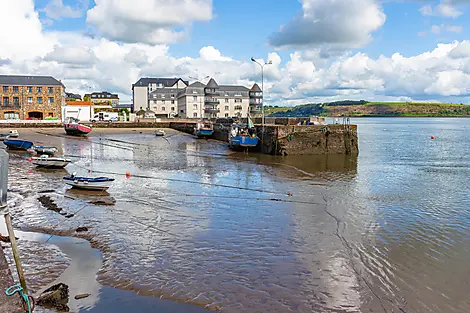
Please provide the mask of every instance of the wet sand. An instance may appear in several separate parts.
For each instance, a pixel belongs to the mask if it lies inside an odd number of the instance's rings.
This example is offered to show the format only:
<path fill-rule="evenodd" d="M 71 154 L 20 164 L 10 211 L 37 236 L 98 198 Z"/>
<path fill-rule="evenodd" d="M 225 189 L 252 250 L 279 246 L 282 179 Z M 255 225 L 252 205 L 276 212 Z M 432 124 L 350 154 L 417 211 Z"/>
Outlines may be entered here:
<path fill-rule="evenodd" d="M 34 168 L 22 153 L 11 153 L 10 187 L 16 226 L 26 231 L 46 232 L 86 239 L 103 254 L 97 278 L 103 292 L 91 310 L 114 311 L 132 306 L 137 313 L 148 311 L 154 298 L 172 299 L 175 312 L 189 312 L 175 303 L 188 303 L 195 309 L 204 308 L 230 312 L 469 312 L 470 306 L 464 290 L 470 279 L 467 267 L 469 234 L 468 195 L 459 187 L 469 185 L 470 148 L 462 143 L 470 127 L 463 129 L 456 123 L 431 119 L 400 123 L 400 119 L 380 119 L 378 128 L 363 118 L 359 127 L 360 156 L 297 157 L 287 158 L 229 152 L 225 143 L 193 139 L 188 135 L 169 130 L 165 139 L 152 136 L 152 130 L 95 129 L 89 138 L 72 138 L 64 136 L 62 130 L 24 131 L 25 138 L 57 147 L 75 162 L 62 171 L 45 171 Z M 29 269 L 38 268 L 34 277 L 54 281 L 74 259 L 58 248 L 50 253 L 42 248 L 25 255 L 30 264 Z M 67 190 L 61 180 L 63 174 L 74 172 L 87 175 L 107 175 L 117 179 L 107 194 L 91 194 Z M 64 211 L 76 214 L 68 219 L 41 206 L 36 199 L 43 190 L 54 190 L 49 194 Z M 111 206 L 92 205 L 88 202 L 104 196 L 116 202 Z M 37 260 L 47 260 L 52 274 L 46 273 Z M 89 232 L 77 234 L 75 228 L 87 225 Z M 436 140 L 430 142 L 428 132 L 436 136 Z"/>

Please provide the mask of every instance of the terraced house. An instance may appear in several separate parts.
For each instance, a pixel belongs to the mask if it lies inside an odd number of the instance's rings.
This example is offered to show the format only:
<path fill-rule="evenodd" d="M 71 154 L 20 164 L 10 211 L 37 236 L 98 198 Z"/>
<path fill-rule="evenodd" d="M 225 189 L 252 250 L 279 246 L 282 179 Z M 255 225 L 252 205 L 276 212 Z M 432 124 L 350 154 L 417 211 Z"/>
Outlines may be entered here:
<path fill-rule="evenodd" d="M 18 119 L 22 120 L 33 119 L 41 120 L 46 119 L 61 119 L 62 106 L 65 104 L 65 87 L 60 81 L 50 76 L 30 76 L 8 75 L 0 75 L 0 118 L 5 120 Z"/>

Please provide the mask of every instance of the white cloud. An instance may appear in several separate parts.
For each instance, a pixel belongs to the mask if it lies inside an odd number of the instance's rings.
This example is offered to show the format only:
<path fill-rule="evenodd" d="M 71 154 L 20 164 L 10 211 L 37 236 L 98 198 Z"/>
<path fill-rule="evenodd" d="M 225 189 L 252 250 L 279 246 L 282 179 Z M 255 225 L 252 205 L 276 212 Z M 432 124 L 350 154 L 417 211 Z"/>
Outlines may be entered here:
<path fill-rule="evenodd" d="M 427 4 L 423 6 L 419 9 L 420 13 L 425 16 L 438 16 L 448 18 L 456 18 L 462 15 L 464 13 L 458 8 L 464 5 L 470 4 L 470 1 L 466 0 L 441 0 L 440 3 L 434 6 Z"/>
<path fill-rule="evenodd" d="M 432 25 L 431 30 L 432 33 L 436 34 L 440 34 L 444 32 L 452 32 L 457 33 L 462 32 L 463 28 L 462 26 L 458 25 L 448 25 L 443 24 L 439 25 Z"/>
<path fill-rule="evenodd" d="M 64 5 L 62 0 L 51 0 L 41 11 L 45 12 L 48 17 L 53 20 L 57 20 L 63 18 L 77 18 L 82 17 L 88 6 L 88 0 L 79 0 L 75 7 L 71 7 L 70 5 Z"/>
<path fill-rule="evenodd" d="M 302 12 L 285 25 L 280 28 L 279 32 L 272 34 L 269 40 L 270 44 L 275 47 L 294 48 L 316 47 L 325 45 L 331 50 L 355 48 L 360 47 L 368 43 L 371 39 L 371 34 L 376 31 L 384 24 L 386 17 L 378 3 L 374 0 L 356 0 L 351 3 L 351 0 L 299 0 L 302 4 Z"/>
<path fill-rule="evenodd" d="M 87 13 L 87 23 L 108 39 L 129 43 L 143 43 L 154 44 L 171 43 L 182 40 L 187 37 L 190 25 L 194 22 L 201 21 L 207 21 L 212 19 L 212 0 L 207 0 L 95 0 L 96 6 L 90 9 Z"/>
<path fill-rule="evenodd" d="M 168 45 L 153 45 L 142 43 L 119 43 L 106 38 L 89 37 L 77 32 L 52 32 L 43 30 L 31 0 L 17 0 L 17 5 L 0 12 L 0 27 L 17 29 L 22 36 L 8 32 L 1 32 L 0 59 L 0 66 L 3 73 L 52 75 L 66 84 L 68 92 L 88 93 L 90 85 L 94 90 L 106 90 L 119 93 L 122 101 L 130 101 L 131 84 L 143 76 L 164 76 L 188 78 L 192 76 L 204 77 L 210 74 L 219 84 L 240 84 L 248 86 L 261 80 L 260 69 L 258 65 L 248 60 L 238 60 L 225 54 L 216 47 L 202 46 L 197 57 L 173 57 Z M 389 57 L 372 58 L 364 53 L 343 53 L 334 58 L 327 59 L 323 48 L 292 52 L 284 61 L 277 52 L 271 52 L 260 61 L 266 62 L 271 59 L 272 63 L 264 68 L 266 99 L 268 104 L 292 104 L 350 99 L 383 100 L 413 99 L 422 100 L 433 100 L 445 97 L 456 97 L 463 102 L 470 100 L 470 50 L 470 40 L 438 45 L 434 50 L 409 57 L 396 53 Z M 22 40 L 27 35 L 28 41 Z"/>

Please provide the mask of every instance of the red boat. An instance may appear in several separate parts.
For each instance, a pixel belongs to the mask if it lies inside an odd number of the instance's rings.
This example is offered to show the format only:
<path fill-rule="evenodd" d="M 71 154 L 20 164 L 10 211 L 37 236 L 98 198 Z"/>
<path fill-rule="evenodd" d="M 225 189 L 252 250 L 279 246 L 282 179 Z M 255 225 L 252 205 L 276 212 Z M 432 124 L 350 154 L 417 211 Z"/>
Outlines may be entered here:
<path fill-rule="evenodd" d="M 64 124 L 64 128 L 66 132 L 68 135 L 77 136 L 85 136 L 89 133 L 91 132 L 92 128 L 88 126 L 78 123 L 78 120 L 70 117 L 68 122 Z"/>

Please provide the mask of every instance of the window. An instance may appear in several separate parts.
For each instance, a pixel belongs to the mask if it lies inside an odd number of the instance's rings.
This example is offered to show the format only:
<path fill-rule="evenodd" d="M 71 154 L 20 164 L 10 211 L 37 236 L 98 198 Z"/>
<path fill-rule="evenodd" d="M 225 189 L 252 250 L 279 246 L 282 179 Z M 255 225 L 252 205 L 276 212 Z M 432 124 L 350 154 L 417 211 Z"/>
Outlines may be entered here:
<path fill-rule="evenodd" d="M 18 86 L 13 86 L 13 92 L 18 92 Z"/>
<path fill-rule="evenodd" d="M 157 104 L 157 100 L 155 100 L 152 102 L 156 105 Z"/>
<path fill-rule="evenodd" d="M 4 119 L 7 120 L 19 120 L 19 113 L 17 112 L 5 112 L 4 115 Z"/>
<path fill-rule="evenodd" d="M 225 113 L 225 117 L 229 117 L 229 113 Z"/>
<path fill-rule="evenodd" d="M 171 107 L 171 111 L 175 111 L 175 107 Z"/>
<path fill-rule="evenodd" d="M 48 93 L 51 94 L 53 93 L 53 88 L 52 87 L 48 87 Z"/>
<path fill-rule="evenodd" d="M 165 95 L 163 94 L 160 96 L 163 98 L 165 98 Z"/>
<path fill-rule="evenodd" d="M 162 100 L 162 104 L 165 105 L 165 100 Z"/>
<path fill-rule="evenodd" d="M 43 102 L 43 98 L 41 97 L 37 97 L 37 100 L 38 104 L 42 104 Z"/>
<path fill-rule="evenodd" d="M 171 98 L 175 98 L 175 95 L 173 94 L 171 94 Z"/>
<path fill-rule="evenodd" d="M 228 111 L 229 110 L 229 106 L 225 106 L 225 110 Z"/>
<path fill-rule="evenodd" d="M 42 87 L 37 87 L 37 91 L 38 93 L 42 93 Z"/>
<path fill-rule="evenodd" d="M 54 102 L 54 98 L 53 97 L 49 97 L 48 99 L 48 103 L 51 104 L 55 103 Z"/>
<path fill-rule="evenodd" d="M 198 107 L 198 105 L 197 104 L 193 104 L 193 109 L 197 109 Z"/>
<path fill-rule="evenodd" d="M 242 101 L 242 99 L 235 99 L 235 103 L 241 103 Z"/>
<path fill-rule="evenodd" d="M 32 93 L 33 92 L 33 88 L 31 87 L 27 87 L 27 89 L 28 93 Z"/>
<path fill-rule="evenodd" d="M 13 103 L 14 105 L 18 105 L 19 103 L 19 97 L 13 97 Z"/>
<path fill-rule="evenodd" d="M 157 97 L 157 95 L 155 94 L 153 94 L 153 98 L 156 99 Z"/>
<path fill-rule="evenodd" d="M 166 110 L 165 107 L 162 107 L 162 111 L 165 111 Z"/>
<path fill-rule="evenodd" d="M 184 110 L 182 109 L 181 108 L 180 113 L 184 113 Z"/>
<path fill-rule="evenodd" d="M 3 92 L 5 92 L 5 93 L 9 91 L 9 87 L 7 86 L 3 86 Z"/>
<path fill-rule="evenodd" d="M 197 118 L 198 117 L 197 113 L 193 113 L 193 117 Z"/>
<path fill-rule="evenodd" d="M 3 97 L 3 104 L 4 106 L 8 106 L 9 104 L 9 98 L 7 97 Z"/>
<path fill-rule="evenodd" d="M 225 98 L 225 103 L 229 103 L 229 99 L 227 98 Z"/>
<path fill-rule="evenodd" d="M 197 91 L 195 90 L 193 90 L 193 94 L 197 94 Z"/>
<path fill-rule="evenodd" d="M 193 96 L 193 101 L 197 101 L 197 96 Z"/>
<path fill-rule="evenodd" d="M 171 104 L 174 104 L 176 102 L 173 100 L 171 100 Z"/>
<path fill-rule="evenodd" d="M 27 100 L 28 104 L 32 104 L 33 102 L 33 98 L 32 97 L 28 97 Z"/>

